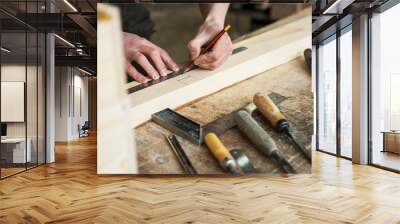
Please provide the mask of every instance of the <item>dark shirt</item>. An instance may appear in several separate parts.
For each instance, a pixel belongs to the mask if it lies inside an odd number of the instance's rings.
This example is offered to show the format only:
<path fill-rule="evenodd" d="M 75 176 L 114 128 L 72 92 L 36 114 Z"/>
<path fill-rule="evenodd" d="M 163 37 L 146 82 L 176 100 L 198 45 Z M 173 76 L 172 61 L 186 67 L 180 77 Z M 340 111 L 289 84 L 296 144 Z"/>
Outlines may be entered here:
<path fill-rule="evenodd" d="M 122 23 L 123 31 L 135 34 L 147 39 L 149 39 L 154 32 L 154 23 L 151 19 L 149 11 L 144 4 L 116 4 L 120 9 L 122 19 Z"/>

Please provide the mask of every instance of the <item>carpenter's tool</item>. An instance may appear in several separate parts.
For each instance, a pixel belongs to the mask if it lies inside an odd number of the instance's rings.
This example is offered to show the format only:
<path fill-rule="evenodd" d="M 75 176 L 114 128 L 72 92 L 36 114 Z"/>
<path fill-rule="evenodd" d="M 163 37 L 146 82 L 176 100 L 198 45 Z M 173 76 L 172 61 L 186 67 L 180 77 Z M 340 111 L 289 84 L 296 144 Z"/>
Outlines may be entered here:
<path fill-rule="evenodd" d="M 197 172 L 191 162 L 182 148 L 181 144 L 180 144 L 175 135 L 171 134 L 172 135 L 166 136 L 166 138 L 174 152 L 178 159 L 183 169 L 185 170 L 186 174 L 195 175 L 197 174 Z"/>
<path fill-rule="evenodd" d="M 230 25 L 226 25 L 223 30 L 222 30 L 212 39 L 206 44 L 204 48 L 201 49 L 200 55 L 202 55 L 204 54 L 212 48 L 215 44 L 222 36 L 224 34 L 229 30 L 231 26 Z M 185 66 L 184 73 L 191 70 L 194 66 L 194 60 L 193 60 L 190 62 Z"/>
<path fill-rule="evenodd" d="M 212 132 L 219 136 L 226 132 L 228 130 L 236 126 L 236 123 L 234 117 L 235 115 L 241 108 L 228 114 L 205 125 L 202 125 L 197 122 L 190 119 L 168 108 L 156 113 L 152 115 L 152 120 L 156 123 L 170 131 L 190 141 L 195 144 L 200 145 L 204 142 L 204 135 L 208 133 L 208 132 Z M 268 95 L 278 104 L 288 98 L 281 95 L 273 92 Z M 257 109 L 253 103 L 254 110 Z"/>
<path fill-rule="evenodd" d="M 275 143 L 271 137 L 254 119 L 250 114 L 254 109 L 254 104 L 250 104 L 248 107 L 243 110 L 241 110 L 236 113 L 235 120 L 240 130 L 254 143 L 255 147 L 265 155 L 274 158 L 281 170 L 287 173 L 297 173 L 294 169 L 288 162 L 280 153 Z"/>
<path fill-rule="evenodd" d="M 219 162 L 222 168 L 226 171 L 236 174 L 240 173 L 237 168 L 237 164 L 244 173 L 255 173 L 256 171 L 245 154 L 237 149 L 229 152 L 212 130 L 216 131 L 220 134 L 233 127 L 238 125 L 239 129 L 243 131 L 256 146 L 257 149 L 267 156 L 275 159 L 278 165 L 284 172 L 291 173 L 295 173 L 295 171 L 292 167 L 280 154 L 275 144 L 272 139 L 257 123 L 250 115 L 258 108 L 252 103 L 241 109 L 242 110 L 246 110 L 249 117 L 249 119 L 239 119 L 234 117 L 239 113 L 245 111 L 234 112 L 207 125 L 202 127 L 195 122 L 171 110 L 164 111 L 164 114 L 158 114 L 156 121 L 163 126 L 168 128 L 170 131 L 182 134 L 189 139 L 196 139 L 204 135 L 204 140 L 214 156 Z M 253 136 L 261 136 L 261 139 L 258 137 Z M 167 120 L 160 118 L 168 118 Z"/>
<path fill-rule="evenodd" d="M 241 169 L 244 173 L 257 173 L 257 171 L 254 167 L 249 159 L 244 153 L 242 150 L 235 148 L 229 151 L 230 153 L 236 161 L 236 162 Z"/>
<path fill-rule="evenodd" d="M 221 166 L 224 170 L 233 174 L 241 174 L 241 173 L 235 160 L 232 156 L 231 154 L 215 134 L 210 132 L 211 133 L 206 134 L 204 138 L 204 140 L 206 144 L 214 156 L 218 161 Z"/>
<path fill-rule="evenodd" d="M 235 116 L 239 109 L 214 121 L 205 125 L 202 125 L 170 109 L 165 109 L 152 115 L 152 120 L 156 123 L 176 134 L 187 139 L 193 143 L 200 145 L 204 142 L 205 138 L 203 137 L 208 133 L 212 132 L 217 136 L 221 135 L 228 130 L 236 126 Z M 247 157 L 243 159 L 237 159 L 236 157 L 237 153 L 235 151 L 231 152 L 231 153 L 244 173 L 249 172 L 253 173 L 252 171 L 248 171 L 252 165 Z M 279 103 L 287 99 L 287 98 L 279 94 L 275 93 L 270 93 L 269 96 L 275 100 L 275 102 Z M 257 109 L 254 103 L 251 103 L 244 108 L 251 114 Z M 271 155 L 278 160 L 280 159 L 275 154 Z M 249 161 L 249 165 L 248 165 L 242 161 Z"/>
<path fill-rule="evenodd" d="M 308 150 L 300 143 L 296 139 L 293 135 L 291 131 L 290 125 L 283 114 L 281 113 L 279 109 L 268 96 L 258 93 L 254 95 L 253 101 L 255 105 L 256 105 L 258 109 L 271 124 L 272 126 L 280 132 L 285 132 L 288 136 L 294 143 L 297 148 L 301 151 L 310 163 L 311 163 L 311 155 L 309 150 Z"/>
<path fill-rule="evenodd" d="M 184 74 L 185 72 L 185 68 L 181 68 L 179 71 L 170 73 L 166 76 L 160 77 L 160 78 L 156 80 L 152 80 L 146 83 L 139 84 L 127 89 L 128 94 L 130 94 L 136 92 L 145 88 L 162 82 L 170 79 Z M 232 55 L 234 55 L 240 52 L 244 51 L 248 49 L 247 47 L 242 46 L 236 48 L 232 51 Z"/>

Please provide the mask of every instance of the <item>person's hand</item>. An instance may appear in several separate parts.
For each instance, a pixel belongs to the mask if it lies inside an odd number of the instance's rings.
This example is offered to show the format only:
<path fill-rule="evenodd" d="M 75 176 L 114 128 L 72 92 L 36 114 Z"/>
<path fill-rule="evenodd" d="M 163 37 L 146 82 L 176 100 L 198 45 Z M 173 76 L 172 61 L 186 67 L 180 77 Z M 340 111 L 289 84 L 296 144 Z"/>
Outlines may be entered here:
<path fill-rule="evenodd" d="M 217 68 L 223 64 L 229 57 L 232 53 L 233 49 L 233 45 L 228 33 L 223 34 L 219 40 L 215 44 L 210 51 L 200 56 L 201 49 L 204 45 L 218 34 L 224 27 L 223 21 L 219 22 L 212 19 L 206 19 L 204 23 L 200 27 L 197 34 L 194 39 L 189 42 L 187 47 L 188 47 L 191 59 L 194 60 L 194 64 L 204 69 L 212 70 Z"/>
<path fill-rule="evenodd" d="M 145 83 L 153 79 L 159 79 L 160 76 L 165 76 L 171 71 L 178 71 L 179 67 L 164 50 L 145 39 L 137 35 L 129 33 L 123 33 L 123 39 L 125 55 L 125 67 L 126 71 L 132 78 L 141 83 Z M 150 79 L 136 70 L 130 62 L 134 61 L 142 67 L 150 77 Z"/>

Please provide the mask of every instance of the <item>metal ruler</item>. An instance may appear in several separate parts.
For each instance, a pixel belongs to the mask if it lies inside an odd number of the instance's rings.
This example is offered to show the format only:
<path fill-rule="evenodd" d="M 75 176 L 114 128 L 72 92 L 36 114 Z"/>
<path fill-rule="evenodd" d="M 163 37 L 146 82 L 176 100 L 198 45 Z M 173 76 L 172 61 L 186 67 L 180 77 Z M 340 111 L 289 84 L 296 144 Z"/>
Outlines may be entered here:
<path fill-rule="evenodd" d="M 182 75 L 186 74 L 183 72 L 184 68 L 176 72 L 173 72 L 167 75 L 168 76 L 160 77 L 160 78 L 156 80 L 152 80 L 146 83 L 143 83 L 132 87 L 127 90 L 129 95 L 130 94 L 139 91 L 145 88 L 150 86 L 155 85 L 162 82 L 176 77 Z M 248 49 L 248 48 L 243 46 L 241 47 L 236 48 L 232 51 L 232 55 L 243 51 Z"/>

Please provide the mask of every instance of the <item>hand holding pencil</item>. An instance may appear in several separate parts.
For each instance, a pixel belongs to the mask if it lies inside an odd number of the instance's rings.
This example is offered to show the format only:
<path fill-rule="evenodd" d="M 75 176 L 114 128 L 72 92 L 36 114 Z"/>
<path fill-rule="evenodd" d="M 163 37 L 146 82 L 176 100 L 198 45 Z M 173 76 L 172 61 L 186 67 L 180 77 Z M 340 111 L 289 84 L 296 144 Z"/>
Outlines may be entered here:
<path fill-rule="evenodd" d="M 203 69 L 213 70 L 222 65 L 232 53 L 233 47 L 231 40 L 226 31 L 229 29 L 229 26 L 223 27 L 229 4 L 225 3 L 214 3 L 212 4 L 200 4 L 199 7 L 204 19 L 203 23 L 200 27 L 195 37 L 189 42 L 188 46 L 190 53 L 191 63 L 187 65 L 186 70 L 189 70 L 196 65 Z M 177 64 L 167 52 L 167 51 L 139 35 L 131 33 L 123 33 L 123 38 L 125 54 L 125 69 L 128 75 L 138 82 L 143 83 L 158 79 L 162 77 L 173 73 L 170 71 L 181 72 Z"/>
<path fill-rule="evenodd" d="M 223 64 L 229 57 L 232 54 L 233 46 L 232 42 L 227 32 L 231 26 L 228 25 L 222 29 L 215 24 L 209 24 L 205 23 L 200 27 L 196 36 L 193 40 L 189 42 L 188 46 L 190 54 L 192 60 L 192 64 L 187 64 L 186 70 L 190 70 L 193 65 L 196 65 L 204 69 L 211 70 L 215 69 Z"/>

